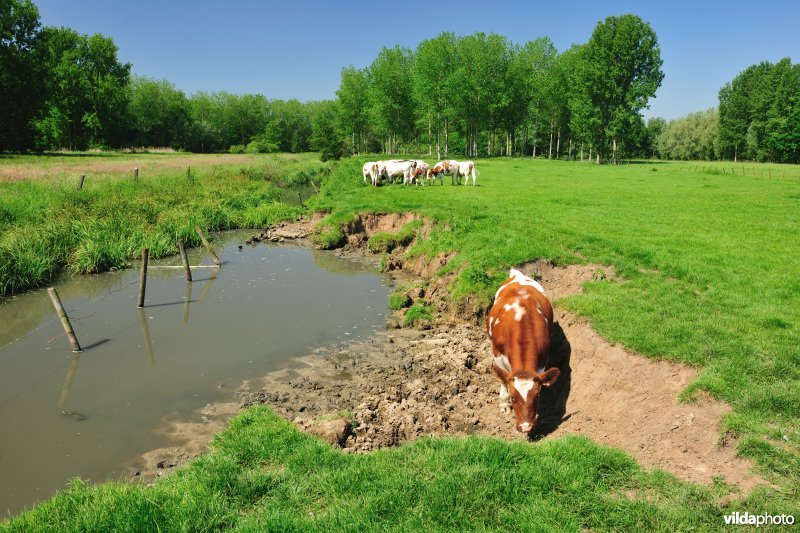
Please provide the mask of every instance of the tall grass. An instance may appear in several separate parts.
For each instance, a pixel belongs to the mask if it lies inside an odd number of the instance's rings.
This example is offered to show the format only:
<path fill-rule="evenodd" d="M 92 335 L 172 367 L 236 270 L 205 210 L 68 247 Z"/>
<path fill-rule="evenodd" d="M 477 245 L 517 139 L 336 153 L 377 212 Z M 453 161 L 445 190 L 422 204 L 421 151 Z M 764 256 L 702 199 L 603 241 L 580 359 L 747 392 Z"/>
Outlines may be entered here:
<path fill-rule="evenodd" d="M 125 266 L 140 255 L 143 248 L 149 248 L 152 257 L 177 253 L 177 239 L 183 239 L 190 247 L 201 244 L 193 226 L 198 225 L 208 231 L 272 225 L 279 221 L 296 217 L 301 209 L 279 203 L 280 187 L 298 184 L 319 174 L 325 167 L 317 159 L 302 156 L 289 158 L 266 158 L 242 167 L 187 170 L 168 169 L 158 176 L 133 180 L 130 176 L 110 175 L 93 176 L 79 192 L 73 180 L 51 179 L 0 183 L 0 294 L 12 293 L 45 283 L 64 270 L 74 274 L 94 273 Z"/>

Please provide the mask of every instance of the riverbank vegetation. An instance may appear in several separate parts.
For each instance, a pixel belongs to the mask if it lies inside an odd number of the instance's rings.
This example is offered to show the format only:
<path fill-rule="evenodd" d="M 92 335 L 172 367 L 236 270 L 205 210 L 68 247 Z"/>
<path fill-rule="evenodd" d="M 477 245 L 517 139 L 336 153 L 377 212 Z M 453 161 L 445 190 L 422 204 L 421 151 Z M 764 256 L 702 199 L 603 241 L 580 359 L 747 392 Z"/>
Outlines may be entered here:
<path fill-rule="evenodd" d="M 149 248 L 151 256 L 158 257 L 177 253 L 177 239 L 183 239 L 191 247 L 201 243 L 194 229 L 197 224 L 205 231 L 262 227 L 295 217 L 302 211 L 299 207 L 280 202 L 283 188 L 307 184 L 327 167 L 314 155 L 224 156 L 151 155 L 146 157 L 108 154 L 96 156 L 89 154 L 58 157 L 17 156 L 0 160 L 0 189 L 0 294 L 16 292 L 45 283 L 64 271 L 78 274 L 100 272 L 123 267 L 140 255 L 143 248 Z M 133 178 L 133 167 L 139 168 L 138 179 Z M 79 191 L 80 175 L 87 176 Z"/>

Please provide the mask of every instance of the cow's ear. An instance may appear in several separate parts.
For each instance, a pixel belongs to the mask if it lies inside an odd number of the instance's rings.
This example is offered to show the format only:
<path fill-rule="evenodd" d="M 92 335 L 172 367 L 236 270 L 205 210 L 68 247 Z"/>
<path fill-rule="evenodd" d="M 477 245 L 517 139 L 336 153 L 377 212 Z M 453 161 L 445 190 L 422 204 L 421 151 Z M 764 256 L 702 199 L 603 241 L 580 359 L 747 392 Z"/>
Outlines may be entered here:
<path fill-rule="evenodd" d="M 493 371 L 496 375 L 504 384 L 508 384 L 510 377 L 510 373 L 501 367 L 495 362 L 493 362 L 492 367 Z"/>
<path fill-rule="evenodd" d="M 544 386 L 550 386 L 556 381 L 560 374 L 560 370 L 554 367 L 549 369 L 545 372 L 537 376 L 538 381 Z"/>

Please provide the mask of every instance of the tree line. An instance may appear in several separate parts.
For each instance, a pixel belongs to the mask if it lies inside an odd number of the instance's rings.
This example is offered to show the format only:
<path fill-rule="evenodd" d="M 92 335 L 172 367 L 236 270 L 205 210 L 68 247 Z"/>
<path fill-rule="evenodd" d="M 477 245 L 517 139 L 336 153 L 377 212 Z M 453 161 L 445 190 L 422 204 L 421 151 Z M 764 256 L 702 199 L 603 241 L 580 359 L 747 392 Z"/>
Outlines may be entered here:
<path fill-rule="evenodd" d="M 588 42 L 559 53 L 548 37 L 517 45 L 501 35 L 478 33 L 462 37 L 446 32 L 420 43 L 415 50 L 399 46 L 383 49 L 369 67 L 360 70 L 351 66 L 343 69 L 336 104 L 339 151 L 353 153 L 380 151 L 391 154 L 410 151 L 425 151 L 440 158 L 454 152 L 470 156 L 522 155 L 611 160 L 649 152 L 652 143 L 640 113 L 663 81 L 659 44 L 651 26 L 633 14 L 607 18 L 596 26 Z"/>
<path fill-rule="evenodd" d="M 656 157 L 667 159 L 738 159 L 800 163 L 800 67 L 787 59 L 750 66 L 719 91 L 719 107 L 668 122 L 658 117 L 644 121 L 641 114 L 664 78 L 657 36 L 648 23 L 633 15 L 609 17 L 597 24 L 589 40 L 559 53 L 547 36 L 519 45 L 498 34 L 457 35 L 447 32 L 422 42 L 413 50 L 403 47 L 384 48 L 367 68 L 344 67 L 335 101 L 268 100 L 264 95 L 200 92 L 188 96 L 168 81 L 131 75 L 131 64 L 119 62 L 114 40 L 101 35 L 84 36 L 69 28 L 41 27 L 37 7 L 29 0 L 0 0 L 0 152 L 99 148 L 166 147 L 197 152 L 283 152 L 321 151 L 324 159 L 367 152 L 435 154 L 440 159 L 456 153 L 470 157 L 512 155 L 614 162 L 621 158 Z"/>
<path fill-rule="evenodd" d="M 719 106 L 703 112 L 693 113 L 685 117 L 667 122 L 662 119 L 655 119 L 659 124 L 654 123 L 655 154 L 664 159 L 693 160 L 742 160 L 784 163 L 800 163 L 800 65 L 792 65 L 790 59 L 785 58 L 776 63 L 763 62 L 749 67 L 719 90 Z"/>
<path fill-rule="evenodd" d="M 89 148 L 167 147 L 198 152 L 256 152 L 279 151 L 296 152 L 316 150 L 321 135 L 314 135 L 318 115 L 330 114 L 333 101 L 311 102 L 269 100 L 262 95 L 199 92 L 188 97 L 170 82 L 131 75 L 131 65 L 118 60 L 118 49 L 112 39 L 99 34 L 83 35 L 69 28 L 42 27 L 37 7 L 29 0 L 0 0 L 0 151 L 41 151 L 58 149 L 83 150 Z"/>

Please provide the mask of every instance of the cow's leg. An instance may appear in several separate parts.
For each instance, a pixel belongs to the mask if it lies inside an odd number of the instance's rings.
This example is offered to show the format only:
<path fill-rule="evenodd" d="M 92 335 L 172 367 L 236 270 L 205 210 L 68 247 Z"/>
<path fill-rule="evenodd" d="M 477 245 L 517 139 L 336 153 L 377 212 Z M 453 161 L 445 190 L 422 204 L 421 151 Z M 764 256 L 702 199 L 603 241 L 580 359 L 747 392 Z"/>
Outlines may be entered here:
<path fill-rule="evenodd" d="M 505 384 L 500 384 L 499 393 L 499 401 L 501 413 L 506 414 L 510 413 L 511 409 L 511 405 L 510 396 L 508 388 Z"/>

